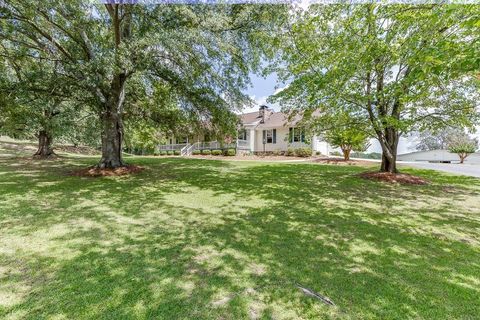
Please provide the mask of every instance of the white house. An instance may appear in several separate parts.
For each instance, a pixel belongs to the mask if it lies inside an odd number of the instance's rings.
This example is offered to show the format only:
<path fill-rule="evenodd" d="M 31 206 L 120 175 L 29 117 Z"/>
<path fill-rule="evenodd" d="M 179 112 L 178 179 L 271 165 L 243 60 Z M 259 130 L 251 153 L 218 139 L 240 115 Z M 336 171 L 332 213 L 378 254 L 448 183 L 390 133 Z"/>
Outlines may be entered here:
<path fill-rule="evenodd" d="M 239 152 L 250 152 L 254 153 L 275 152 L 284 152 L 291 148 L 309 147 L 315 152 L 319 152 L 326 155 L 332 148 L 324 141 L 317 136 L 307 137 L 304 132 L 298 125 L 301 119 L 300 115 L 292 118 L 294 119 L 289 119 L 288 115 L 282 112 L 276 112 L 266 106 L 260 106 L 259 111 L 239 115 L 240 125 L 237 139 L 230 144 L 221 144 L 216 141 L 209 141 L 207 135 L 198 135 L 190 139 L 186 138 L 170 138 L 169 144 L 160 146 L 160 150 L 181 150 L 181 155 L 189 155 L 195 150 L 226 148 L 235 148 Z"/>

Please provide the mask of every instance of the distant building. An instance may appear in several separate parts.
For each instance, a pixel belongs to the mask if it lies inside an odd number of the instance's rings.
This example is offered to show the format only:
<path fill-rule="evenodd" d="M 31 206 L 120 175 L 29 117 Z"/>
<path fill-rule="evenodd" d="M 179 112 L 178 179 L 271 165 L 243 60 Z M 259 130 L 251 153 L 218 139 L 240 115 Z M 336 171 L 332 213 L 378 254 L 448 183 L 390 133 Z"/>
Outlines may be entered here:
<path fill-rule="evenodd" d="M 409 153 L 402 154 L 397 156 L 397 160 L 402 161 L 408 161 L 413 162 L 417 161 L 430 162 L 459 163 L 459 158 L 457 154 L 451 153 L 447 150 L 443 150 L 437 149 L 439 150 L 418 151 Z M 480 164 L 480 152 L 478 152 L 468 156 L 465 160 L 465 163 L 472 164 Z"/>

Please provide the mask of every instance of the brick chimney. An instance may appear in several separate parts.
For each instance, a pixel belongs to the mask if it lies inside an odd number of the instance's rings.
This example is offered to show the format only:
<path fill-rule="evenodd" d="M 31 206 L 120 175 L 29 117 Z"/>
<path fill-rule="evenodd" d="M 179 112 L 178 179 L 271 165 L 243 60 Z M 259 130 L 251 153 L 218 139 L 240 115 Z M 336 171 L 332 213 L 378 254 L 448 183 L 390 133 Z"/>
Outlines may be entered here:
<path fill-rule="evenodd" d="M 265 105 L 261 105 L 259 108 L 259 116 L 261 119 L 261 121 L 259 122 L 264 123 L 266 118 L 267 116 L 268 118 L 267 112 L 268 114 L 269 110 L 267 106 Z"/>

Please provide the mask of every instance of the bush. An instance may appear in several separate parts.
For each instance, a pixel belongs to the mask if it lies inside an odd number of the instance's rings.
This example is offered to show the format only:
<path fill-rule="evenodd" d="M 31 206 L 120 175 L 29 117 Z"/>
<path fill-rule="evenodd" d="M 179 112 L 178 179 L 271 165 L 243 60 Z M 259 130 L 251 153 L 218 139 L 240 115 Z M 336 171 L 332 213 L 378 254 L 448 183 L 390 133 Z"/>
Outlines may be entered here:
<path fill-rule="evenodd" d="M 174 153 L 174 155 L 181 155 L 181 151 L 179 150 L 175 150 Z"/>
<path fill-rule="evenodd" d="M 222 155 L 222 150 L 221 150 L 216 149 L 212 151 L 211 154 L 215 156 L 219 156 Z"/>
<path fill-rule="evenodd" d="M 162 156 L 166 156 L 167 155 L 167 151 L 163 150 L 159 152 L 159 155 Z"/>
<path fill-rule="evenodd" d="M 273 156 L 280 156 L 282 154 L 280 150 L 274 150 L 272 153 Z"/>
<path fill-rule="evenodd" d="M 193 150 L 192 154 L 195 155 L 200 155 L 201 153 L 201 151 L 199 150 Z"/>
<path fill-rule="evenodd" d="M 300 157 L 310 157 L 312 154 L 312 149 L 308 147 L 304 147 L 302 148 L 298 148 L 295 150 L 295 154 Z"/>
<path fill-rule="evenodd" d="M 292 148 L 288 148 L 286 152 L 286 155 L 289 156 L 294 156 L 295 154 L 295 150 Z"/>
<path fill-rule="evenodd" d="M 329 155 L 334 156 L 344 156 L 338 151 L 334 151 L 329 153 L 331 154 Z"/>
<path fill-rule="evenodd" d="M 316 151 L 315 154 L 317 155 L 321 155 L 323 154 L 319 151 Z"/>
<path fill-rule="evenodd" d="M 175 153 L 171 150 L 168 150 L 167 153 L 167 155 L 172 155 Z"/>
<path fill-rule="evenodd" d="M 203 155 L 210 155 L 211 154 L 211 150 L 205 149 L 206 150 L 202 150 L 201 153 Z"/>
<path fill-rule="evenodd" d="M 228 149 L 225 151 L 225 155 L 228 156 L 235 156 L 236 154 L 236 150 L 234 149 Z"/>

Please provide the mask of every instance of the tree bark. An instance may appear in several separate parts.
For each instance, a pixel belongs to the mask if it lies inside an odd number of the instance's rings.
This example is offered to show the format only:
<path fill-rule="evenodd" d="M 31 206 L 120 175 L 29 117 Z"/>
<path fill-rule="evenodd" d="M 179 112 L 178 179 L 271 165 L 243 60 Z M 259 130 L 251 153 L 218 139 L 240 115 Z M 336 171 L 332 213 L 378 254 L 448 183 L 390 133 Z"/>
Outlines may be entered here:
<path fill-rule="evenodd" d="M 342 148 L 343 156 L 344 156 L 344 160 L 346 161 L 350 160 L 350 155 L 351 149 L 347 148 Z"/>
<path fill-rule="evenodd" d="M 47 158 L 55 155 L 55 154 L 52 147 L 53 139 L 52 135 L 46 130 L 40 130 L 38 134 L 38 148 L 35 154 L 34 153 L 34 157 L 41 158 Z"/>
<path fill-rule="evenodd" d="M 104 109 L 101 115 L 101 123 L 103 128 L 102 137 L 102 158 L 97 167 L 102 169 L 107 168 L 113 169 L 114 168 L 125 166 L 122 156 L 123 131 L 123 122 L 122 117 L 123 113 L 124 91 L 124 86 L 126 78 L 124 74 L 119 74 L 114 77 L 111 85 L 111 89 L 109 97 L 104 105 Z"/>
<path fill-rule="evenodd" d="M 468 155 L 462 154 L 458 154 L 460 158 L 460 164 L 463 164 L 465 159 L 467 156 Z"/>
<path fill-rule="evenodd" d="M 381 143 L 382 151 L 382 161 L 380 171 L 383 172 L 397 173 L 398 171 L 396 165 L 397 150 L 399 138 L 399 134 L 395 128 L 390 127 L 384 130 L 384 143 Z"/>

